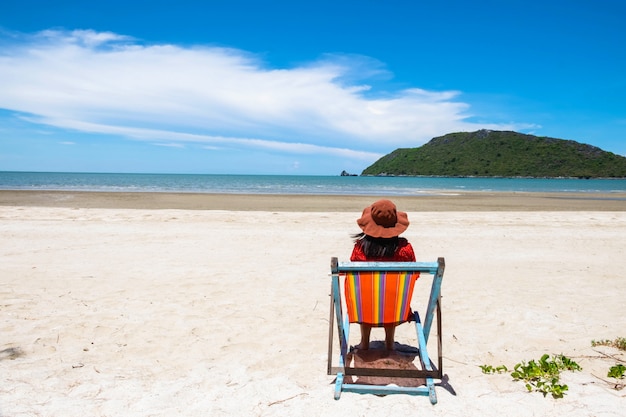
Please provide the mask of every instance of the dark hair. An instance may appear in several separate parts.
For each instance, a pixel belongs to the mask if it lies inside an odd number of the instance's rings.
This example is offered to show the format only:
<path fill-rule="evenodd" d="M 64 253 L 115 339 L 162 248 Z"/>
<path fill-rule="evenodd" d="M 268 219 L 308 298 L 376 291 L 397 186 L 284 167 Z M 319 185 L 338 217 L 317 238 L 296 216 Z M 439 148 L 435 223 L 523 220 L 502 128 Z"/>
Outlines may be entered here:
<path fill-rule="evenodd" d="M 378 238 L 372 237 L 364 233 L 360 233 L 352 236 L 355 240 L 355 242 L 361 246 L 362 250 L 366 257 L 387 258 L 392 258 L 394 255 L 399 245 L 399 237 L 385 238 Z"/>

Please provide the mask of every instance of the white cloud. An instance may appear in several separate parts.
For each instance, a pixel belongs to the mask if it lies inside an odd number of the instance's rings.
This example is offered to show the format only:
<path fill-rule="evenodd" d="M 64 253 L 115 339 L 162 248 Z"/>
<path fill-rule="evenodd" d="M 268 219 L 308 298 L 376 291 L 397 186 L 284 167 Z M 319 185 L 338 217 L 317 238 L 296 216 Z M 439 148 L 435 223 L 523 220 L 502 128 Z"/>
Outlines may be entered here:
<path fill-rule="evenodd" d="M 0 53 L 0 108 L 22 112 L 29 121 L 84 132 L 113 134 L 170 146 L 196 142 L 208 147 L 260 148 L 295 154 L 332 154 L 354 159 L 372 160 L 397 147 L 415 147 L 440 134 L 484 128 L 515 130 L 516 125 L 474 124 L 469 122 L 469 105 L 457 100 L 460 93 L 453 91 L 427 91 L 417 88 L 394 92 L 378 92 L 358 77 L 390 77 L 376 60 L 346 56 L 326 56 L 320 61 L 296 68 L 269 68 L 255 56 L 239 50 L 214 47 L 182 47 L 174 45 L 144 45 L 128 37 L 112 33 L 88 31 L 45 31 L 4 48 Z"/>

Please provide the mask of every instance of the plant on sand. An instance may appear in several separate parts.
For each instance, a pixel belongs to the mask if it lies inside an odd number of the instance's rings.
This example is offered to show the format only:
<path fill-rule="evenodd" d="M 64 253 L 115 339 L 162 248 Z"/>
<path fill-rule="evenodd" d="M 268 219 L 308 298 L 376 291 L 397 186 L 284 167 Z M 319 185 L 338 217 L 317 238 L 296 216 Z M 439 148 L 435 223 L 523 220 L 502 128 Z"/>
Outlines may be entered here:
<path fill-rule="evenodd" d="M 569 358 L 563 355 L 555 355 L 551 358 L 549 354 L 545 354 L 537 361 L 533 360 L 516 364 L 511 372 L 511 377 L 517 381 L 523 381 L 528 391 L 540 392 L 545 396 L 549 393 L 554 398 L 562 398 L 565 392 L 569 387 L 565 384 L 560 384 L 560 374 L 562 370 L 578 371 L 583 370 L 578 364 Z M 483 365 L 481 368 L 485 374 L 507 372 L 508 368 L 503 365 L 495 367 L 488 365 Z"/>
<path fill-rule="evenodd" d="M 502 365 L 494 367 L 490 365 L 483 365 L 479 367 L 481 368 L 483 373 L 486 374 L 490 374 L 507 372 L 508 368 L 504 365 Z"/>
<path fill-rule="evenodd" d="M 617 391 L 623 389 L 626 385 L 620 381 L 625 378 L 626 368 L 622 363 L 616 363 L 614 366 L 610 367 L 606 377 L 615 379 L 614 387 Z M 600 346 L 606 346 L 616 348 L 623 351 L 626 351 L 626 338 L 622 337 L 619 337 L 614 340 L 605 339 L 603 340 L 592 340 L 591 344 L 593 347 Z M 621 362 L 625 362 L 614 355 L 603 354 Z M 604 380 L 612 385 L 614 384 L 612 382 Z"/>
<path fill-rule="evenodd" d="M 620 364 L 616 364 L 616 365 L 611 367 L 607 375 L 609 377 L 619 379 L 624 379 L 625 377 L 626 368 L 624 365 Z"/>
<path fill-rule="evenodd" d="M 523 380 L 528 391 L 536 391 L 541 392 L 545 396 L 549 393 L 555 398 L 563 398 L 564 392 L 568 390 L 568 386 L 564 384 L 560 384 L 560 374 L 562 370 L 580 371 L 582 369 L 577 363 L 563 355 L 557 355 L 552 358 L 545 353 L 538 362 L 533 360 L 527 363 L 523 362 L 514 366 L 514 370 L 510 375 L 516 380 Z"/>
<path fill-rule="evenodd" d="M 593 340 L 591 341 L 593 347 L 600 346 L 607 346 L 616 348 L 622 350 L 626 351 L 626 338 L 622 337 L 619 337 L 614 340 L 607 340 L 609 339 L 601 340 L 597 340 L 599 341 Z"/>

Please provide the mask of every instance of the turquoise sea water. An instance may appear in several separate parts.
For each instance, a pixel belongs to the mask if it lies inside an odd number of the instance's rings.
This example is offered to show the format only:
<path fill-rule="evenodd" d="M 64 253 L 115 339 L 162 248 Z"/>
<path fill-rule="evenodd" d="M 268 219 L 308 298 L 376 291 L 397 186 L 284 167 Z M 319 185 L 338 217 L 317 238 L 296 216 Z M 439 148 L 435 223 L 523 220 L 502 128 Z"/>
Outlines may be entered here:
<path fill-rule="evenodd" d="M 464 191 L 516 192 L 554 192 L 611 193 L 626 192 L 626 179 L 532 179 L 510 178 L 442 178 L 420 177 L 385 177 L 266 175 L 211 175 L 189 174 L 132 174 L 84 173 L 6 172 L 0 172 L 0 190 L 53 190 L 76 191 L 142 192 L 228 193 L 237 194 L 307 194 L 320 195 L 324 194 L 357 195 L 413 195 L 417 196 Z"/>

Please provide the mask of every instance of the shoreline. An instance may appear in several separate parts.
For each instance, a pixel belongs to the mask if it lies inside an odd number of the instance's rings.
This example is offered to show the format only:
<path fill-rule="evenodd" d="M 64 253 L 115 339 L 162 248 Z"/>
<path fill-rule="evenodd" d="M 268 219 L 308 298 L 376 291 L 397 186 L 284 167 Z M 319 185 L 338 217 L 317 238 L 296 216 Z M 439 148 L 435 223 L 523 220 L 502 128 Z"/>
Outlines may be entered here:
<path fill-rule="evenodd" d="M 158 210 L 163 209 L 202 210 L 302 212 L 358 212 L 375 200 L 382 198 L 390 198 L 404 211 L 424 212 L 465 211 L 626 211 L 626 193 L 545 193 L 523 192 L 443 192 L 438 195 L 402 196 L 356 195 L 245 194 L 189 193 L 161 192 L 107 192 L 85 191 L 0 190 L 0 206 L 135 209 Z"/>

